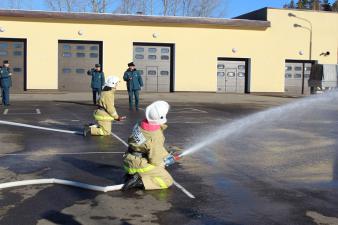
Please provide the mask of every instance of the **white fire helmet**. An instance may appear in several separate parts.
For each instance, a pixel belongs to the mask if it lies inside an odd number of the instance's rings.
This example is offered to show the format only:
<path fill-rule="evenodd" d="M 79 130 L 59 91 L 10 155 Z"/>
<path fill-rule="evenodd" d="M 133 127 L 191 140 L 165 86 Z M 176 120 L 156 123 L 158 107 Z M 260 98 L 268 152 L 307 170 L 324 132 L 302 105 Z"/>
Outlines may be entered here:
<path fill-rule="evenodd" d="M 156 101 L 154 102 L 146 108 L 146 118 L 149 123 L 149 124 L 156 125 L 161 125 L 166 123 L 167 121 L 166 116 L 168 112 L 170 107 L 168 103 L 164 101 Z"/>
<path fill-rule="evenodd" d="M 105 82 L 105 86 L 112 87 L 110 88 L 115 88 L 119 82 L 120 81 L 118 77 L 114 76 L 110 76 L 106 78 Z"/>

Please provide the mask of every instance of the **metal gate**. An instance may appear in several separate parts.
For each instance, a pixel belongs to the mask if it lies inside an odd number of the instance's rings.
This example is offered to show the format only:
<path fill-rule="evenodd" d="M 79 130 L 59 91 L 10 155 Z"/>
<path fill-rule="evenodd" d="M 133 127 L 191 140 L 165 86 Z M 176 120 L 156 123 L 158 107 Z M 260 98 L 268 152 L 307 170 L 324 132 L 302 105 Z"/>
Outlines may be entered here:
<path fill-rule="evenodd" d="M 311 63 L 299 61 L 300 62 L 294 61 L 286 61 L 285 68 L 285 93 L 291 95 L 310 95 L 310 88 L 308 85 L 308 81 L 310 76 L 312 63 L 311 65 Z"/>
<path fill-rule="evenodd" d="M 172 64 L 173 50 L 172 46 L 168 45 L 144 44 L 134 44 L 134 52 L 133 56 L 135 65 L 140 72 L 144 83 L 144 90 L 147 92 L 168 92 L 172 91 L 171 85 L 172 73 Z"/>
<path fill-rule="evenodd" d="M 15 93 L 19 93 L 25 91 L 26 89 L 26 67 L 25 63 L 26 59 L 26 42 L 25 40 L 13 39 L 0 39 L 0 61 L 1 67 L 4 60 L 8 60 L 10 64 L 10 68 L 12 69 L 12 86 L 11 91 Z"/>
<path fill-rule="evenodd" d="M 58 55 L 59 61 L 58 72 L 59 76 L 58 83 L 59 90 L 68 91 L 86 91 L 90 90 L 91 77 L 87 75 L 87 71 L 94 67 L 98 63 L 102 63 L 102 43 L 100 42 L 69 41 L 59 41 L 59 57 Z"/>
<path fill-rule="evenodd" d="M 217 66 L 217 92 L 236 93 L 245 93 L 246 71 L 246 62 L 244 61 L 240 61 L 220 60 L 219 58 Z"/>

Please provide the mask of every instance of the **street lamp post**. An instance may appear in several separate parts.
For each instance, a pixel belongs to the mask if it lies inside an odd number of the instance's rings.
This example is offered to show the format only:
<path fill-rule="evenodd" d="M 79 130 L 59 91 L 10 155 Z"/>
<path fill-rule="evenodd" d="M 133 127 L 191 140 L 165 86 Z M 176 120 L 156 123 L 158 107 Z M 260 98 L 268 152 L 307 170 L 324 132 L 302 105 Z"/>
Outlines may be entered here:
<path fill-rule="evenodd" d="M 289 13 L 288 15 L 289 17 L 293 17 L 306 22 L 309 24 L 309 27 L 303 26 L 299 24 L 294 24 L 294 27 L 297 28 L 302 28 L 308 30 L 310 34 L 309 53 L 309 60 L 312 60 L 312 39 L 313 33 L 312 35 L 313 28 L 312 30 L 312 25 L 311 21 L 308 20 L 304 18 L 300 17 L 299 17 L 296 15 L 292 13 Z"/>

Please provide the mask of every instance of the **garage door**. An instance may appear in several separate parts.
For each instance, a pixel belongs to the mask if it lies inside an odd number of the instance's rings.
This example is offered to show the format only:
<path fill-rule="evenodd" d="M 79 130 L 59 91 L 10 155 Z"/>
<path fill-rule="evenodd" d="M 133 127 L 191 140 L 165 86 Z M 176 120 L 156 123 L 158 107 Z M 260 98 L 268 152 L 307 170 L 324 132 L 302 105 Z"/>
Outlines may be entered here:
<path fill-rule="evenodd" d="M 246 62 L 244 61 L 236 61 L 222 60 L 218 60 L 217 67 L 217 92 L 234 93 L 245 93 L 245 89 L 246 69 Z"/>
<path fill-rule="evenodd" d="M 309 95 L 310 93 L 310 89 L 308 85 L 308 81 L 310 76 L 311 68 L 312 63 L 300 62 L 302 61 L 298 62 L 292 61 L 294 62 L 286 62 L 285 67 L 285 93 L 291 95 Z"/>
<path fill-rule="evenodd" d="M 140 72 L 144 82 L 144 90 L 148 92 L 171 92 L 172 64 L 172 53 L 173 49 L 170 45 L 166 46 L 163 45 L 159 46 L 155 45 L 150 45 L 134 44 L 134 62 L 137 68 Z"/>
<path fill-rule="evenodd" d="M 26 45 L 24 40 L 18 40 L 0 39 L 0 62 L 1 66 L 4 60 L 8 60 L 10 64 L 10 66 L 12 70 L 12 87 L 11 91 L 15 93 L 19 93 L 24 91 L 25 89 L 25 57 Z"/>
<path fill-rule="evenodd" d="M 102 62 L 101 56 L 102 54 L 102 43 L 98 42 L 74 42 L 61 41 L 59 44 L 59 64 L 58 69 L 59 79 L 58 83 L 59 90 L 66 91 L 86 91 L 90 90 L 91 77 L 87 75 L 87 71 L 94 67 L 95 64 Z"/>

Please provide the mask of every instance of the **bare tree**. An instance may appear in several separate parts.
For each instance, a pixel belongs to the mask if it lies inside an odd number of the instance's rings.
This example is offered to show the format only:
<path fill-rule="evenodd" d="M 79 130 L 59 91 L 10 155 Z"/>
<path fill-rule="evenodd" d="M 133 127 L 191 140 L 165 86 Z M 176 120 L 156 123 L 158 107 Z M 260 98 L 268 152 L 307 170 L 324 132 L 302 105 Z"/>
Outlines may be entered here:
<path fill-rule="evenodd" d="M 48 8 L 54 11 L 65 11 L 69 12 L 78 11 L 79 7 L 78 8 L 80 1 L 78 0 L 45 0 L 46 4 L 47 4 Z"/>
<path fill-rule="evenodd" d="M 103 13 L 107 12 L 108 8 L 111 3 L 111 1 L 109 0 L 89 0 L 89 4 L 92 12 L 99 13 Z"/>
<path fill-rule="evenodd" d="M 216 8 L 220 6 L 220 0 L 198 0 L 200 1 L 196 1 L 196 2 L 192 10 L 193 10 L 193 16 L 200 17 L 211 17 L 214 12 Z"/>

